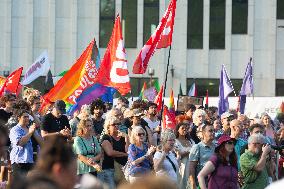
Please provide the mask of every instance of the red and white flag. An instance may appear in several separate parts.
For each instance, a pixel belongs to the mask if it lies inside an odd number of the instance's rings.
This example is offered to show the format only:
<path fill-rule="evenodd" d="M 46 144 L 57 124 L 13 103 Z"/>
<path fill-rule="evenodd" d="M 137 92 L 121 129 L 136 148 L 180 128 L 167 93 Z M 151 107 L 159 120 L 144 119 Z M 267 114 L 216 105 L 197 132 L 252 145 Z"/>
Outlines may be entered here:
<path fill-rule="evenodd" d="M 131 91 L 130 80 L 127 66 L 126 53 L 124 46 L 124 41 L 122 35 L 121 27 L 120 18 L 121 17 L 117 16 L 112 33 L 112 35 L 110 39 L 105 53 L 99 69 L 98 73 L 96 77 L 96 81 L 102 85 L 112 87 L 116 89 L 123 95 L 124 95 Z"/>
<path fill-rule="evenodd" d="M 7 77 L 5 82 L 1 88 L 0 91 L 0 96 L 4 95 L 7 91 L 7 93 L 12 93 L 17 94 L 18 86 L 19 88 L 19 83 L 21 76 L 23 68 L 24 67 L 20 67 L 20 68 L 16 70 Z"/>
<path fill-rule="evenodd" d="M 162 85 L 159 92 L 156 97 L 154 103 L 158 104 L 157 105 L 157 112 L 160 112 L 162 108 L 163 92 L 164 88 L 163 85 Z"/>
<path fill-rule="evenodd" d="M 164 106 L 163 113 L 163 119 L 162 128 L 163 130 L 168 129 L 170 129 L 175 130 L 176 126 L 175 116 L 175 112 L 173 110 L 173 112 L 168 110 L 168 108 L 165 104 Z"/>
<path fill-rule="evenodd" d="M 175 15 L 176 4 L 176 0 L 171 0 L 171 1 L 168 7 L 157 28 L 146 43 L 142 48 L 134 63 L 132 72 L 135 74 L 143 74 L 146 72 L 149 61 L 151 57 L 154 53 L 156 49 L 163 48 L 165 48 L 171 45 L 172 39 L 173 28 Z"/>

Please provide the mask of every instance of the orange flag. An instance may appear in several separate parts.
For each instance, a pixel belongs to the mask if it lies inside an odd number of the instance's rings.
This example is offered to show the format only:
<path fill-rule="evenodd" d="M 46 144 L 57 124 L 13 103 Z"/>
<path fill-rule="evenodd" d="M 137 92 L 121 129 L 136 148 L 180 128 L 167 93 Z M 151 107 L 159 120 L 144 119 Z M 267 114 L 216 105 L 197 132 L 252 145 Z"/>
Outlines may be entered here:
<path fill-rule="evenodd" d="M 124 43 L 122 35 L 120 19 L 119 14 L 116 18 L 114 26 L 111 37 L 108 44 L 103 60 L 101 62 L 100 68 L 97 75 L 96 80 L 99 83 L 105 86 L 112 87 L 116 89 L 123 95 L 127 94 L 131 90 L 130 81 L 127 65 L 126 54 L 124 46 Z"/>
<path fill-rule="evenodd" d="M 48 101 L 49 102 L 54 102 L 59 99 L 70 102 L 70 103 L 75 104 L 74 100 L 70 99 L 70 97 L 81 85 L 83 89 L 84 88 L 94 83 L 92 80 L 94 78 L 93 74 L 95 73 L 90 70 L 93 66 L 91 65 L 95 65 L 95 62 L 90 61 L 93 47 L 95 42 L 94 43 L 94 39 L 88 46 L 77 61 L 76 62 L 70 69 L 55 85 L 48 93 L 43 96 L 44 100 Z M 86 71 L 89 67 L 89 73 Z M 80 95 L 82 92 L 82 88 L 79 92 L 81 92 Z"/>

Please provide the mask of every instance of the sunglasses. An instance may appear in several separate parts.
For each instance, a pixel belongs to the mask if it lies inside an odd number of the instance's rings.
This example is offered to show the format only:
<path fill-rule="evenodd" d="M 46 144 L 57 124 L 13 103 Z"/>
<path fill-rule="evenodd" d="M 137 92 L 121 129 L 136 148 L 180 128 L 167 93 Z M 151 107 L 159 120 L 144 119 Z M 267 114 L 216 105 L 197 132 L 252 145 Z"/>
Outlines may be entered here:
<path fill-rule="evenodd" d="M 145 136 L 145 133 L 138 133 L 137 136 L 142 137 L 140 136 Z"/>
<path fill-rule="evenodd" d="M 118 126 L 122 124 L 120 123 L 114 123 L 110 124 L 110 126 Z"/>
<path fill-rule="evenodd" d="M 226 144 L 233 145 L 234 145 L 234 142 L 232 141 L 227 141 Z"/>

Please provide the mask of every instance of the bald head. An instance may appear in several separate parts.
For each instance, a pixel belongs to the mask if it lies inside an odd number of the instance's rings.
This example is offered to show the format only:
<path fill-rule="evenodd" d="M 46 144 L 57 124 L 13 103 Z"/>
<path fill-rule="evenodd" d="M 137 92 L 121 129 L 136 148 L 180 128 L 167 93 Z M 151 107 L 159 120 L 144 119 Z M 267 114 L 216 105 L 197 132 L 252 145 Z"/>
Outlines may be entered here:
<path fill-rule="evenodd" d="M 238 138 L 242 131 L 242 122 L 236 119 L 235 119 L 231 121 L 230 124 L 231 133 L 231 137 L 236 138 Z"/>

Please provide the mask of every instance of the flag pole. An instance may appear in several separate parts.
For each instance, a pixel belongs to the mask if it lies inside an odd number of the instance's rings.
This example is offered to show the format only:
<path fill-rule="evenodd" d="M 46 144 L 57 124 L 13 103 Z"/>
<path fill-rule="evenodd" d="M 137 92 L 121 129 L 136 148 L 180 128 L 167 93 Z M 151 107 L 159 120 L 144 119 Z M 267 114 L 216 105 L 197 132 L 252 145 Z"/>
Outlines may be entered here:
<path fill-rule="evenodd" d="M 167 86 L 166 87 L 167 82 L 167 78 L 169 69 L 170 56 L 171 48 L 171 44 L 170 46 L 168 56 L 166 71 L 166 75 L 164 83 L 163 95 L 162 106 L 161 112 L 160 125 L 161 125 L 162 120 L 163 116 L 164 106 L 164 100 L 166 88 Z"/>

